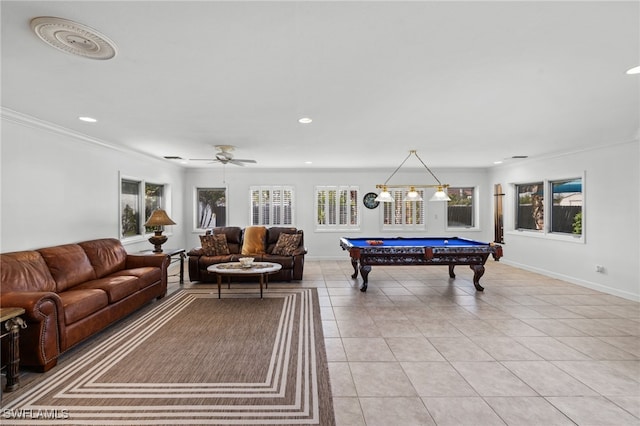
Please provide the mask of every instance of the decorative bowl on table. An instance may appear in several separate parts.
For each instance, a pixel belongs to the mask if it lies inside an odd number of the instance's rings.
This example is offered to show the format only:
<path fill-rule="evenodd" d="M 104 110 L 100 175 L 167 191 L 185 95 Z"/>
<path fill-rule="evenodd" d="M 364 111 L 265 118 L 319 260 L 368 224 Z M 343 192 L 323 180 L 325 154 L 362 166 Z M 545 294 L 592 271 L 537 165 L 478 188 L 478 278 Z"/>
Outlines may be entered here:
<path fill-rule="evenodd" d="M 254 258 L 252 257 L 242 257 L 244 258 L 239 258 L 239 261 L 241 265 L 241 267 L 245 268 L 249 268 L 252 267 L 254 260 Z"/>

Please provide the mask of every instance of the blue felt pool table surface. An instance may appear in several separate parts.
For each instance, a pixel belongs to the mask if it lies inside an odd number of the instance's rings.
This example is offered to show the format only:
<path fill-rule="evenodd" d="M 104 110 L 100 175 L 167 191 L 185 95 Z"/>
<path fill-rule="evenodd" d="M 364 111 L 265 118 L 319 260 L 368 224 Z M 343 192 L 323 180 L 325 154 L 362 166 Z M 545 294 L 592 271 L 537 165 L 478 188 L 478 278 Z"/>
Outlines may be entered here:
<path fill-rule="evenodd" d="M 411 237 L 394 237 L 390 238 L 345 238 L 352 246 L 360 248 L 369 247 L 447 247 L 486 246 L 491 244 L 457 237 L 421 237 L 417 238 Z M 378 245 L 370 244 L 369 241 L 380 241 L 383 243 Z"/>

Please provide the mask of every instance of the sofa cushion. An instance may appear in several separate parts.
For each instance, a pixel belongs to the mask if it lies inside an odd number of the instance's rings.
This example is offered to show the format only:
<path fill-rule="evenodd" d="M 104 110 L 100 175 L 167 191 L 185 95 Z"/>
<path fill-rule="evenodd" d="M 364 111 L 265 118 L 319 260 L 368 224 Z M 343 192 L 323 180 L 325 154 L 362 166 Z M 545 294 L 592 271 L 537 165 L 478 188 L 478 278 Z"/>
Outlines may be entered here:
<path fill-rule="evenodd" d="M 242 237 L 243 231 L 241 227 L 232 226 L 234 227 L 218 227 L 213 229 L 213 235 L 221 234 L 225 235 L 230 254 L 240 254 L 242 245 Z"/>
<path fill-rule="evenodd" d="M 246 228 L 244 233 L 243 242 L 241 253 L 245 255 L 261 254 L 265 252 L 266 228 L 262 226 L 251 226 Z"/>
<path fill-rule="evenodd" d="M 300 240 L 300 245 L 303 245 L 302 231 L 299 230 L 293 227 L 272 227 L 267 229 L 267 236 L 266 240 L 267 242 L 266 253 L 272 253 L 274 248 L 278 241 L 280 236 L 282 233 L 289 234 L 297 234 L 301 235 Z"/>
<path fill-rule="evenodd" d="M 72 290 L 89 289 L 101 289 L 107 293 L 109 303 L 114 303 L 136 292 L 140 289 L 138 277 L 122 275 L 120 276 L 111 276 L 90 281 L 77 286 Z"/>
<path fill-rule="evenodd" d="M 230 262 L 233 261 L 236 256 L 230 255 L 221 255 L 217 256 L 201 256 L 198 261 L 198 264 L 201 269 L 205 269 L 209 266 L 214 264 Z"/>
<path fill-rule="evenodd" d="M 127 255 L 126 251 L 119 240 L 115 239 L 101 239 L 77 243 L 82 247 L 90 261 L 95 271 L 97 279 L 103 277 L 125 268 Z"/>
<path fill-rule="evenodd" d="M 230 254 L 229 248 L 227 244 L 227 239 L 225 234 L 215 234 L 209 235 L 200 236 L 201 244 L 204 255 L 208 256 L 225 255 Z"/>
<path fill-rule="evenodd" d="M 272 251 L 272 255 L 276 255 L 291 256 L 300 244 L 301 236 L 300 234 L 293 234 L 281 233 L 275 246 Z"/>
<path fill-rule="evenodd" d="M 67 325 L 72 324 L 94 313 L 108 305 L 108 297 L 106 292 L 100 289 L 81 289 L 77 290 L 62 291 L 59 295 L 62 301 L 64 308 L 64 320 Z"/>
<path fill-rule="evenodd" d="M 115 273 L 110 276 L 133 276 L 138 278 L 137 282 L 139 290 L 147 287 L 157 282 L 160 282 L 162 278 L 162 273 L 160 268 L 150 267 L 140 267 L 138 268 L 126 269 Z"/>
<path fill-rule="evenodd" d="M 19 291 L 32 291 L 55 292 L 56 288 L 56 284 L 49 270 L 45 261 L 39 252 L 35 251 L 24 251 L 20 252 L 7 253 L 0 255 L 0 288 L 2 292 Z"/>
<path fill-rule="evenodd" d="M 96 274 L 90 261 L 85 252 L 79 244 L 68 244 L 38 250 L 47 264 L 52 276 L 56 282 L 56 292 L 60 293 L 74 286 L 96 278 Z"/>
<path fill-rule="evenodd" d="M 271 254 L 263 255 L 262 261 L 277 263 L 281 265 L 283 269 L 292 269 L 294 266 L 294 256 L 284 256 Z"/>

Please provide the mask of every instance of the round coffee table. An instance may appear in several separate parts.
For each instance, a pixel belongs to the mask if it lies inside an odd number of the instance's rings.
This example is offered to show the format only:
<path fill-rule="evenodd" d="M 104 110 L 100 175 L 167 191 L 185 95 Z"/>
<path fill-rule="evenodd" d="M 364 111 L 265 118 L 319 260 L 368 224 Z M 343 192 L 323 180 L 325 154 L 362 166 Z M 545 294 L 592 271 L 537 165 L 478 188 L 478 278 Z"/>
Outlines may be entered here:
<path fill-rule="evenodd" d="M 223 275 L 229 278 L 228 284 L 230 288 L 230 278 L 233 276 L 255 276 L 259 277 L 260 291 L 260 297 L 263 298 L 263 285 L 268 289 L 268 276 L 279 271 L 282 267 L 281 264 L 268 262 L 255 262 L 249 267 L 242 266 L 240 262 L 229 262 L 211 265 L 206 269 L 210 272 L 217 274 L 218 295 L 221 299 L 221 282 Z"/>

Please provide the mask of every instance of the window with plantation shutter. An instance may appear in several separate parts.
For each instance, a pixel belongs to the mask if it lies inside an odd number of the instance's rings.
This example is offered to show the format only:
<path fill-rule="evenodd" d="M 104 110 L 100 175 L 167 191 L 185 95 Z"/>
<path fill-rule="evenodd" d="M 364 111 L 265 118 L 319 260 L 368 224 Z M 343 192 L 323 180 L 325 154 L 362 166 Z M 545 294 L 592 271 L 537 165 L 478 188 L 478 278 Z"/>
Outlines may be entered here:
<path fill-rule="evenodd" d="M 403 188 L 390 188 L 388 190 L 395 201 L 392 203 L 381 203 L 383 210 L 383 230 L 425 230 L 425 201 L 402 201 L 406 196 L 409 189 Z M 416 189 L 420 197 L 424 199 L 424 190 L 420 189 Z"/>
<path fill-rule="evenodd" d="M 294 223 L 294 191 L 292 186 L 252 186 L 250 190 L 251 214 L 251 225 L 280 226 L 292 226 Z"/>
<path fill-rule="evenodd" d="M 315 190 L 315 194 L 316 230 L 355 230 L 359 229 L 360 219 L 358 203 L 359 195 L 359 188 L 355 186 L 318 186 Z"/>

